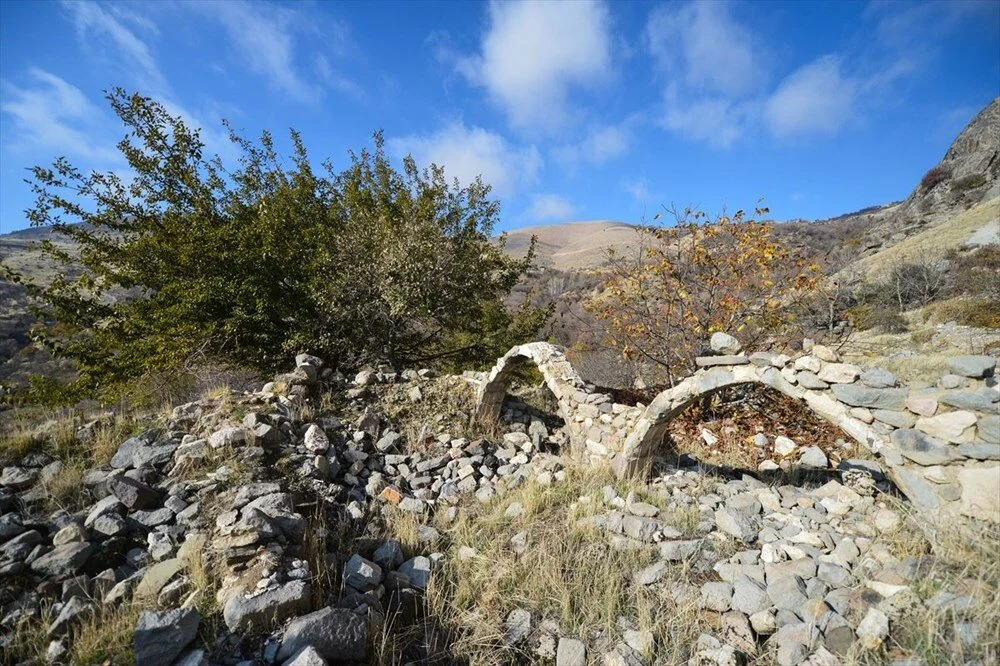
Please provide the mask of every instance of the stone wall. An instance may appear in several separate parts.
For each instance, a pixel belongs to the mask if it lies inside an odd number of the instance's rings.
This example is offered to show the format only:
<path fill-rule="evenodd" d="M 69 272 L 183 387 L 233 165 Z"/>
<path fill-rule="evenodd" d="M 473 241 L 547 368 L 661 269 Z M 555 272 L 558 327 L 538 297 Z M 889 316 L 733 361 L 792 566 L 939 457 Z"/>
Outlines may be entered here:
<path fill-rule="evenodd" d="M 734 338 L 716 333 L 712 346 L 720 355 L 698 358 L 699 371 L 656 396 L 648 406 L 615 404 L 609 395 L 597 392 L 579 377 L 561 349 L 543 342 L 513 347 L 480 382 L 478 416 L 482 421 L 497 420 L 514 367 L 534 361 L 560 405 L 560 414 L 566 423 L 573 456 L 592 465 L 610 465 L 619 475 L 641 473 L 661 446 L 670 420 L 695 400 L 728 386 L 752 383 L 763 384 L 797 400 L 873 452 L 880 459 L 894 483 L 918 508 L 935 516 L 961 515 L 1000 523 L 1000 390 L 994 377 L 997 360 L 989 356 L 959 356 L 948 360 L 948 373 L 933 387 L 901 386 L 893 374 L 881 368 L 866 368 L 842 362 L 835 350 L 819 345 L 809 345 L 809 352 L 795 358 L 761 352 L 745 355 Z"/>

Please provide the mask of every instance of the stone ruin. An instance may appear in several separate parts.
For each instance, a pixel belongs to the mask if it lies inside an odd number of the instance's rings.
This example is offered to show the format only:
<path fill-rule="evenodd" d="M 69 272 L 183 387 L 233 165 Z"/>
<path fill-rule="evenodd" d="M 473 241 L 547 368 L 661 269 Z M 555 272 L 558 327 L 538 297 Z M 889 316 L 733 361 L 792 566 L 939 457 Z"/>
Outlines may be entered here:
<path fill-rule="evenodd" d="M 572 457 L 595 466 L 609 465 L 618 476 L 645 472 L 664 439 L 669 422 L 694 401 L 730 386 L 759 383 L 801 402 L 803 406 L 834 425 L 877 456 L 898 489 L 931 520 L 960 516 L 1000 523 L 1000 391 L 994 374 L 998 360 L 991 356 L 957 356 L 947 360 L 948 371 L 934 387 L 902 386 L 891 372 L 842 362 L 836 351 L 817 344 L 798 357 L 761 352 L 743 354 L 739 342 L 725 334 L 714 334 L 711 345 L 716 355 L 697 358 L 698 371 L 656 396 L 647 406 L 619 404 L 581 379 L 561 348 L 541 341 L 515 346 L 479 379 L 476 417 L 482 422 L 497 421 L 514 371 L 526 364 L 534 364 L 558 402 L 559 416 L 565 421 Z"/>

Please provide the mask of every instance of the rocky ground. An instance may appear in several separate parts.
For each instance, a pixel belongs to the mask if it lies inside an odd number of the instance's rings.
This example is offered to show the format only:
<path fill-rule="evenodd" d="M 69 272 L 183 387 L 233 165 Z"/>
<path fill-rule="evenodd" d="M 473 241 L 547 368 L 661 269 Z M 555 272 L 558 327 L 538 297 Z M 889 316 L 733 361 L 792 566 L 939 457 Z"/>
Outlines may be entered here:
<path fill-rule="evenodd" d="M 798 442 L 776 431 L 744 433 L 773 464 L 748 472 L 676 456 L 646 479 L 616 480 L 609 472 L 580 469 L 565 454 L 566 437 L 537 401 L 508 400 L 500 427 L 487 432 L 469 427 L 474 378 L 436 377 L 428 372 L 365 371 L 348 381 L 305 354 L 295 369 L 254 393 L 218 395 L 174 408 L 169 416 L 115 445 L 106 464 L 80 471 L 78 492 L 65 492 L 67 464 L 51 447 L 5 447 L 0 487 L 0 646 L 3 663 L 140 663 L 144 666 L 217 664 L 434 663 L 678 664 L 991 664 L 1000 648 L 997 534 L 979 526 L 969 539 L 924 529 L 872 461 L 850 457 L 837 444 Z M 107 427 L 101 419 L 80 426 L 75 441 L 84 448 Z"/>

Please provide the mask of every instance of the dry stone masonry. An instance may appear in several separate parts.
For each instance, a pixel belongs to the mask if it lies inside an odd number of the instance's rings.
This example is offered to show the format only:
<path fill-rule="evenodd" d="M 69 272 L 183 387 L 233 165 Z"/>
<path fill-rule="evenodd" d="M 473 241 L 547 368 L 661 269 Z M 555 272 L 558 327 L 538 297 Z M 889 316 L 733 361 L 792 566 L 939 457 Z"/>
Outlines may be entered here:
<path fill-rule="evenodd" d="M 558 401 L 574 457 L 596 466 L 609 464 L 620 476 L 644 471 L 664 440 L 669 422 L 696 399 L 727 387 L 750 383 L 765 385 L 801 402 L 806 408 L 830 422 L 879 457 L 887 469 L 888 476 L 911 501 L 929 516 L 939 518 L 957 515 L 1000 523 L 1000 395 L 995 374 L 997 359 L 990 356 L 958 356 L 948 360 L 948 371 L 934 387 L 901 386 L 891 372 L 842 362 L 837 352 L 823 345 L 806 344 L 807 352 L 795 358 L 763 352 L 745 354 L 734 337 L 717 332 L 710 341 L 715 355 L 697 358 L 698 371 L 654 398 L 648 406 L 615 404 L 610 396 L 596 391 L 579 377 L 561 349 L 541 341 L 512 348 L 480 382 L 477 415 L 483 422 L 497 419 L 513 370 L 526 363 L 535 363 Z M 805 449 L 801 464 L 824 467 L 821 451 Z"/>

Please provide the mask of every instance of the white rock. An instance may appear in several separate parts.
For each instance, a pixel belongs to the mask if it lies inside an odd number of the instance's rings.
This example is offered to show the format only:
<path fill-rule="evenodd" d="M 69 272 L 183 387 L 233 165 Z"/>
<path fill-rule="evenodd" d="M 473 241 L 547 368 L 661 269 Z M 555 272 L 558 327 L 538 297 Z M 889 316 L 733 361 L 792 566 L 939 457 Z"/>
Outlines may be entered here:
<path fill-rule="evenodd" d="M 869 650 L 875 650 L 880 646 L 888 635 L 889 629 L 889 620 L 885 613 L 875 608 L 870 608 L 865 616 L 859 624 L 856 630 L 856 634 L 860 640 L 862 647 Z"/>
<path fill-rule="evenodd" d="M 311 424 L 304 435 L 304 445 L 310 451 L 316 453 L 323 453 L 327 451 L 329 447 L 329 440 L 324 430 L 315 424 Z"/>

